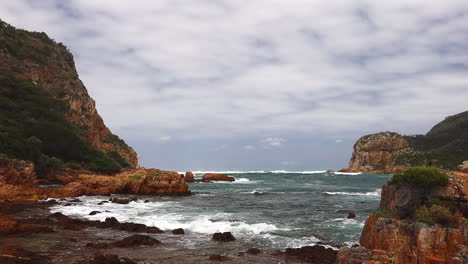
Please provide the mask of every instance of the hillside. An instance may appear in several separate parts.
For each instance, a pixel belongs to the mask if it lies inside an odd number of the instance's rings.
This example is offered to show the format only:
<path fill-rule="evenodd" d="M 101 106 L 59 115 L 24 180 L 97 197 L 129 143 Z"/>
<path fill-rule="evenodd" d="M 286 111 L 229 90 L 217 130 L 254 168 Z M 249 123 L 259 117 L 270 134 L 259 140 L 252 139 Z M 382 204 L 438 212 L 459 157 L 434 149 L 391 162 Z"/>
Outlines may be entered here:
<path fill-rule="evenodd" d="M 96 110 L 94 101 L 88 94 L 76 71 L 73 56 L 64 45 L 49 38 L 45 33 L 31 32 L 15 28 L 0 20 L 0 150 L 1 158 L 6 159 L 10 158 L 34 161 L 38 176 L 44 176 L 54 170 L 67 167 L 75 169 L 81 168 L 97 172 L 108 173 L 115 173 L 126 167 L 136 167 L 138 163 L 136 152 L 117 136 L 111 133 Z"/>
<path fill-rule="evenodd" d="M 348 170 L 355 171 L 380 171 L 391 173 L 400 171 L 405 167 L 423 165 L 432 165 L 446 169 L 455 170 L 463 161 L 468 160 L 468 111 L 456 115 L 450 116 L 436 125 L 426 135 L 420 135 L 402 136 L 396 133 L 386 132 L 363 136 L 355 143 L 352 156 L 350 160 Z"/>

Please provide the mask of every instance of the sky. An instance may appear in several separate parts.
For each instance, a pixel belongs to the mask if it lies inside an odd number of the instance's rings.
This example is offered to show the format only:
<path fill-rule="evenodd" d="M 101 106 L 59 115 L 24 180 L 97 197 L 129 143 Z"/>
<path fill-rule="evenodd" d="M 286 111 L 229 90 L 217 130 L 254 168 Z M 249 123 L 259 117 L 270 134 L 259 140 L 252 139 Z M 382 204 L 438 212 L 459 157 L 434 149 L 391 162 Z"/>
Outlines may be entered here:
<path fill-rule="evenodd" d="M 347 166 L 354 142 L 362 135 L 383 131 L 393 131 L 405 134 L 423 134 L 445 117 L 467 110 L 468 88 L 468 1 L 394 0 L 390 1 L 350 0 L 127 0 L 0 0 L 0 19 L 17 27 L 46 33 L 58 42 L 62 42 L 73 52 L 80 77 L 96 102 L 98 111 L 110 129 L 138 151 L 141 166 L 178 170 L 308 170 L 339 169 Z"/>

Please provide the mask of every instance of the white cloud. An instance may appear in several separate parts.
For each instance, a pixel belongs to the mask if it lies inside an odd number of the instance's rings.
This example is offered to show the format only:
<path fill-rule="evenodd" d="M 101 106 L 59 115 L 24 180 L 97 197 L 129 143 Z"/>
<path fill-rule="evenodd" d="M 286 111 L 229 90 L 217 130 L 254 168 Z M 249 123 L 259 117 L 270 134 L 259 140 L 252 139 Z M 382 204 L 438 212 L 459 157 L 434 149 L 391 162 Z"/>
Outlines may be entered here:
<path fill-rule="evenodd" d="M 244 150 L 249 151 L 251 151 L 255 149 L 255 146 L 251 145 L 245 145 L 243 146 Z"/>
<path fill-rule="evenodd" d="M 169 141 L 173 138 L 171 136 L 165 135 L 167 136 L 163 136 L 159 137 L 159 140 L 165 142 Z"/>
<path fill-rule="evenodd" d="M 178 138 L 249 137 L 290 133 L 323 134 L 363 133 L 390 130 L 410 133 L 423 132 L 445 116 L 466 110 L 468 57 L 466 53 L 468 37 L 465 33 L 468 22 L 468 3 L 464 0 L 431 1 L 415 0 L 378 1 L 260 0 L 245 1 L 229 0 L 207 1 L 145 0 L 127 1 L 95 0 L 65 1 L 54 0 L 40 1 L 2 1 L 0 17 L 13 25 L 31 30 L 44 31 L 57 40 L 65 43 L 74 53 L 79 73 L 107 124 L 116 132 L 123 131 L 130 137 L 147 138 L 171 135 Z M 283 142 L 279 141 L 270 146 L 280 146 Z"/>
<path fill-rule="evenodd" d="M 343 142 L 343 139 L 337 139 L 336 138 L 335 143 L 339 143 L 338 144 Z"/>
<path fill-rule="evenodd" d="M 282 146 L 282 145 L 286 140 L 280 137 L 267 137 L 263 139 L 262 138 L 261 142 L 264 146 L 269 147 L 278 147 Z"/>

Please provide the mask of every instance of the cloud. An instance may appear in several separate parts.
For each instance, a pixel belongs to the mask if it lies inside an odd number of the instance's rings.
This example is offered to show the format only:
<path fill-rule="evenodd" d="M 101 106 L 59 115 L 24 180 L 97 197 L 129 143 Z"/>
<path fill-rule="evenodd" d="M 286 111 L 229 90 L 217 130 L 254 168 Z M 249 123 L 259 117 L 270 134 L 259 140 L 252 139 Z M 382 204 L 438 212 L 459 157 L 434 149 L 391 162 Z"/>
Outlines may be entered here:
<path fill-rule="evenodd" d="M 283 144 L 286 140 L 280 137 L 267 137 L 263 139 L 262 138 L 261 142 L 264 146 L 269 147 L 279 147 L 283 145 Z"/>
<path fill-rule="evenodd" d="M 243 146 L 244 150 L 249 151 L 250 151 L 255 149 L 255 146 L 251 145 L 245 145 Z"/>
<path fill-rule="evenodd" d="M 335 142 L 336 143 L 338 144 L 343 142 L 343 139 L 336 139 Z"/>
<path fill-rule="evenodd" d="M 171 136 L 175 139 L 191 141 L 241 139 L 245 142 L 274 135 L 309 135 L 312 139 L 321 135 L 355 137 L 368 133 L 389 130 L 404 133 L 423 133 L 446 116 L 467 110 L 465 100 L 468 96 L 468 56 L 466 52 L 468 48 L 468 3 L 464 0 L 431 1 L 415 0 L 376 1 L 256 0 L 247 1 L 225 0 L 208 1 L 148 0 L 122 1 L 103 0 L 41 1 L 15 0 L 1 3 L 0 17 L 12 25 L 30 30 L 44 31 L 58 41 L 65 43 L 73 53 L 80 76 L 97 104 L 98 111 L 113 131 L 131 141 Z"/>
<path fill-rule="evenodd" d="M 173 138 L 172 137 L 167 135 L 165 136 L 163 136 L 159 137 L 159 140 L 164 142 L 169 141 Z"/>

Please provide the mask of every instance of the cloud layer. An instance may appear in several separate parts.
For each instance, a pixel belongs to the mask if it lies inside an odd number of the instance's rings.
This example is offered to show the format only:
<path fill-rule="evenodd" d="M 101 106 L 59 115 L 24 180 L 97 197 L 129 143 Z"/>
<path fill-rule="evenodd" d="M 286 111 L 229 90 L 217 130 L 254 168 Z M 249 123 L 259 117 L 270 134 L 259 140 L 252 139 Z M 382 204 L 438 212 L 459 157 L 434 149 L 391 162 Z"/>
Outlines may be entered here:
<path fill-rule="evenodd" d="M 66 44 L 75 55 L 80 76 L 97 103 L 98 110 L 111 128 L 131 142 L 149 141 L 167 146 L 177 141 L 192 142 L 210 142 L 214 139 L 238 145 L 240 151 L 253 152 L 265 145 L 280 148 L 299 136 L 307 141 L 328 140 L 333 144 L 367 133 L 388 130 L 410 133 L 423 133 L 447 115 L 465 111 L 468 94 L 468 32 L 468 3 L 464 1 L 373 1 L 253 0 L 249 1 L 227 0 L 204 0 L 192 1 L 170 0 L 149 1 L 78 0 L 66 1 L 53 0 L 35 1 L 2 1 L 0 17 L 17 27 L 46 32 L 53 38 Z M 151 166 L 154 160 L 148 159 L 146 163 Z M 140 152 L 150 151 L 141 147 Z"/>

